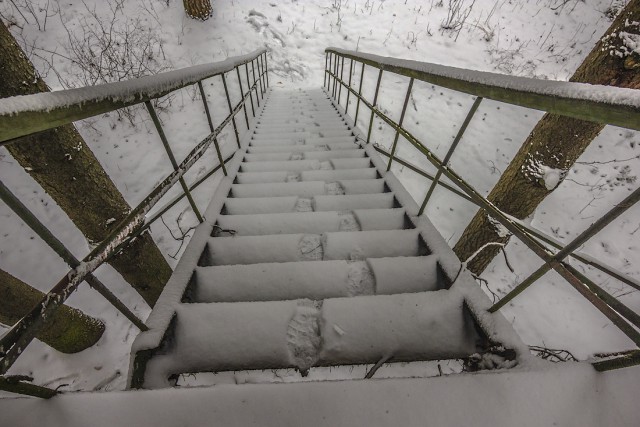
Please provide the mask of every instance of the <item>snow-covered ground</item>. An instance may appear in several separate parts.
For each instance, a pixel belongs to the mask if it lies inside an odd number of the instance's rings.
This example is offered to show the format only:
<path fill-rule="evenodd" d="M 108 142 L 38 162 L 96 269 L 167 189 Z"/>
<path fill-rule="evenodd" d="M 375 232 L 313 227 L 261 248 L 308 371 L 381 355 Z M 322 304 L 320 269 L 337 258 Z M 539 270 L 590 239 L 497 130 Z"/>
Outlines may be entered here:
<path fill-rule="evenodd" d="M 566 81 L 610 24 L 609 9 L 623 2 L 615 0 L 566 1 L 556 0 L 477 0 L 459 31 L 440 28 L 447 17 L 447 3 L 436 0 L 285 1 L 257 0 L 214 1 L 214 16 L 203 23 L 186 18 L 180 1 L 123 1 L 117 9 L 115 1 L 31 1 L 33 14 L 22 1 L 10 2 L 0 1 L 3 22 L 15 22 L 10 28 L 53 90 L 95 81 L 91 71 L 83 72 L 74 61 L 70 43 L 79 48 L 99 21 L 108 23 L 115 14 L 120 31 L 137 26 L 147 35 L 133 43 L 135 48 L 148 46 L 145 72 L 173 69 L 220 60 L 267 46 L 271 86 L 318 87 L 323 83 L 324 48 L 330 46 L 478 70 Z M 640 137 L 637 132 L 608 127 L 591 145 L 560 186 L 537 210 L 530 224 L 566 243 L 637 186 L 636 175 L 640 167 Z M 555 274 L 550 273 L 502 310 L 527 344 L 566 349 L 583 360 L 596 352 L 631 349 L 629 340 Z M 76 355 L 63 355 L 35 341 L 10 372 L 32 374 L 37 384 L 74 389 L 123 389 L 131 343 L 138 331 L 94 292 L 83 285 L 68 303 L 104 320 L 108 330 L 97 345 Z M 147 113 L 140 109 L 130 122 L 112 113 L 77 123 L 81 134 L 130 204 L 135 206 L 172 168 Z M 543 113 L 484 100 L 452 159 L 452 167 L 486 195 Z M 0 204 L 0 267 L 45 292 L 69 268 L 5 206 Z M 442 158 L 473 101 L 469 96 L 416 81 L 404 125 Z M 14 161 L 5 149 L 0 149 L 0 177 L 79 259 L 90 250 L 86 240 L 57 206 Z M 640 280 L 640 206 L 636 206 L 581 249 L 586 253 Z M 180 159 L 209 132 L 199 93 L 191 86 L 164 98 L 161 118 L 176 157 Z M 474 206 L 441 188 L 436 190 L 426 212 L 444 237 L 453 245 L 477 210 Z M 483 275 L 492 291 L 502 296 L 542 263 L 514 238 L 507 248 L 514 274 L 505 267 L 504 259 L 498 256 Z M 167 230 L 187 229 L 197 221 L 185 202 L 181 202 L 152 227 L 153 237 L 172 266 L 180 254 L 180 245 Z M 138 314 L 145 319 L 150 309 L 110 266 L 102 266 L 96 274 Z M 408 78 L 384 74 L 379 103 L 395 120 L 399 118 Z M 640 311 L 640 293 L 588 269 L 589 275 L 631 308 Z M 215 77 L 205 85 L 216 124 L 228 113 L 221 80 Z M 429 182 L 402 167 L 393 168 L 419 204 L 426 193 Z M 389 127 L 376 120 L 372 141 L 389 148 L 394 135 Z M 433 172 L 425 160 L 402 139 L 398 155 Z M 190 183 L 217 162 L 213 149 L 186 176 Z M 203 210 L 218 180 L 213 177 L 193 195 Z M 377 71 L 370 68 L 365 72 L 363 92 L 372 100 Z M 236 148 L 231 127 L 219 138 L 227 154 Z M 362 108 L 358 124 L 366 129 L 369 112 Z M 234 99 L 238 99 L 236 76 L 229 76 Z M 244 119 L 239 116 L 238 127 L 245 133 Z M 179 194 L 176 188 L 167 197 Z"/>

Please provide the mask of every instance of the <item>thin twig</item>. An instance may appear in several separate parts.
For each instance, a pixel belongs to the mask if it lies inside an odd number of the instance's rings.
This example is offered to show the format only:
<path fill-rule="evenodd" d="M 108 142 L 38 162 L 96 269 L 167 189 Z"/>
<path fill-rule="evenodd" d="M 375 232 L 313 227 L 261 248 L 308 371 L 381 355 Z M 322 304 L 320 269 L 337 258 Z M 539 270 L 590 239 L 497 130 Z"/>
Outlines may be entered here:
<path fill-rule="evenodd" d="M 380 367 L 391 358 L 393 354 L 389 353 L 389 354 L 385 355 L 366 373 L 365 378 L 365 379 L 369 379 L 373 377 L 373 376 Z"/>

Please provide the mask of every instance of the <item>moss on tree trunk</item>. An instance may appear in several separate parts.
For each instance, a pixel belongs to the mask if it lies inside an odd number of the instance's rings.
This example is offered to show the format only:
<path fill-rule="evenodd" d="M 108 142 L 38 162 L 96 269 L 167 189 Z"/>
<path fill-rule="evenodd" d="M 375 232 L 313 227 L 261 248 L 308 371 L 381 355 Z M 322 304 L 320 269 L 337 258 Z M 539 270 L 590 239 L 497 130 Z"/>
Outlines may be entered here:
<path fill-rule="evenodd" d="M 210 0 L 183 0 L 183 2 L 186 14 L 193 19 L 206 20 L 211 17 L 212 13 L 212 8 Z"/>
<path fill-rule="evenodd" d="M 103 334 L 105 327 L 104 323 L 83 313 L 79 310 L 62 305 L 48 321 L 36 337 L 48 345 L 63 353 L 75 353 L 83 350 L 95 344 Z M 45 294 L 33 288 L 5 271 L 0 270 L 0 323 L 7 325 L 13 325 L 41 301 Z"/>
<path fill-rule="evenodd" d="M 73 125 L 70 124 L 29 136 L 6 146 L 10 153 L 65 212 L 90 242 L 97 243 L 105 239 L 111 230 L 131 209 Z M 145 234 L 109 262 L 141 295 L 150 306 L 154 305 L 171 273 L 170 267 L 149 235 Z M 49 91 L 48 87 L 38 75 L 4 24 L 0 20 L 0 98 Z"/>
<path fill-rule="evenodd" d="M 605 126 L 599 124 L 551 114 L 545 114 L 530 134 L 491 192 L 488 198 L 497 208 L 510 215 L 523 220 L 533 213 L 542 200 L 556 188 L 549 189 L 540 175 L 540 166 L 568 171 L 577 159 Z M 640 21 L 640 0 L 632 0 L 616 18 L 601 40 L 596 45 L 574 74 L 570 81 L 640 89 L 640 58 L 637 53 L 622 58 L 611 52 L 620 49 L 621 39 L 617 35 L 621 29 L 631 33 L 640 33 L 639 26 L 628 26 L 627 22 Z M 465 260 L 485 244 L 489 242 L 508 243 L 509 236 L 501 237 L 485 212 L 480 209 L 468 226 L 453 249 L 461 260 Z M 479 275 L 499 252 L 499 247 L 491 246 L 486 248 L 468 264 L 468 269 Z"/>

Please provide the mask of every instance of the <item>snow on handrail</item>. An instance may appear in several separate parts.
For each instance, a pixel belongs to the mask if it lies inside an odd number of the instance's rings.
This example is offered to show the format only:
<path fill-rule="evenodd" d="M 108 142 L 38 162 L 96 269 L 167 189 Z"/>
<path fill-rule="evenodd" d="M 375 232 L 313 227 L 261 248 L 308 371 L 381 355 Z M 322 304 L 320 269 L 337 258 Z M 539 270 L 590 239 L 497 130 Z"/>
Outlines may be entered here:
<path fill-rule="evenodd" d="M 420 80 L 458 91 L 485 98 L 575 118 L 633 129 L 640 130 L 640 90 L 582 83 L 535 79 L 452 67 L 424 62 L 387 57 L 337 48 L 329 47 L 324 52 L 339 55 L 380 69 Z"/>
<path fill-rule="evenodd" d="M 267 51 L 264 47 L 248 54 L 229 58 L 223 61 L 199 65 L 130 80 L 72 89 L 12 97 L 0 99 L 0 145 L 6 141 L 73 122 L 79 120 L 160 97 L 181 88 L 197 82 L 232 70 L 236 67 L 250 62 Z"/>

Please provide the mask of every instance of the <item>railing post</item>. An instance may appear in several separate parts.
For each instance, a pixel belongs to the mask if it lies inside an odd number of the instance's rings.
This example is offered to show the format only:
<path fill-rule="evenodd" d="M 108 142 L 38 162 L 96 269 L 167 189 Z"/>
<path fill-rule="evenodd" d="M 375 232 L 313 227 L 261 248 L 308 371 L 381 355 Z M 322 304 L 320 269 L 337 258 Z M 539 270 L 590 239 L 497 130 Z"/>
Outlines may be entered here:
<path fill-rule="evenodd" d="M 239 70 L 239 66 L 237 66 L 236 69 L 239 86 L 242 98 L 244 98 L 244 93 Z M 247 111 L 246 107 L 246 103 L 247 102 L 243 103 L 243 108 L 247 129 L 249 129 L 250 128 Z"/>
<path fill-rule="evenodd" d="M 214 132 L 215 128 L 212 119 L 206 98 L 206 95 L 203 88 L 202 81 L 199 81 L 198 84 L 199 90 L 202 98 L 205 111 L 208 122 L 211 132 Z M 224 174 L 226 177 L 227 173 L 224 161 L 222 157 L 218 141 L 216 136 L 214 139 L 214 144 L 219 162 L 222 168 Z"/>
<path fill-rule="evenodd" d="M 266 83 L 264 79 L 264 68 L 262 60 L 262 54 L 257 57 L 258 66 L 259 78 L 261 79 L 263 90 L 263 94 L 266 93 L 267 88 Z"/>
<path fill-rule="evenodd" d="M 230 113 L 231 114 L 233 114 L 233 108 L 231 103 L 230 96 L 227 85 L 225 75 L 223 72 L 222 75 L 221 73 L 224 88 L 227 101 Z M 241 147 L 238 130 L 237 129 L 237 125 L 235 120 L 235 116 L 232 116 L 232 123 L 237 143 L 239 149 Z"/>
<path fill-rule="evenodd" d="M 253 85 L 251 85 L 255 88 L 256 94 L 256 98 L 258 109 L 260 106 L 260 97 L 258 93 L 258 86 L 259 84 L 261 89 L 261 82 L 256 79 L 256 76 L 254 64 L 253 60 L 251 61 L 253 80 Z M 258 85 L 255 85 L 257 81 Z"/>
<path fill-rule="evenodd" d="M 343 58 L 342 56 L 341 61 L 340 80 L 338 92 L 338 105 L 340 105 L 341 93 L 342 88 L 343 84 L 342 83 L 343 79 L 344 65 L 344 56 Z"/>
<path fill-rule="evenodd" d="M 483 99 L 482 97 L 477 97 L 474 102 L 457 134 L 444 159 L 443 163 L 446 167 L 471 120 Z M 433 192 L 442 174 L 442 170 L 439 169 L 421 205 L 418 215 L 422 215 Z"/>
<path fill-rule="evenodd" d="M 325 62 L 324 75 L 323 86 L 327 86 L 327 75 L 328 63 L 329 53 L 327 52 L 325 52 Z"/>
<path fill-rule="evenodd" d="M 330 52 L 329 55 L 329 65 L 326 73 L 328 78 L 327 87 L 327 92 L 331 91 L 332 87 L 331 81 L 332 75 L 331 75 L 333 67 L 333 60 L 334 54 Z"/>
<path fill-rule="evenodd" d="M 349 77 L 348 82 L 348 88 L 351 89 L 352 76 L 353 70 L 353 59 L 350 59 Z M 347 90 L 347 95 L 345 108 L 345 112 L 348 116 L 349 101 L 351 90 Z"/>
<path fill-rule="evenodd" d="M 337 79 L 339 64 L 339 57 L 337 54 L 333 54 L 335 55 L 334 68 L 333 72 L 334 78 L 334 82 L 333 87 L 332 96 L 335 100 L 337 93 L 338 83 Z"/>
<path fill-rule="evenodd" d="M 366 142 L 367 144 L 370 143 L 370 136 L 371 136 L 374 117 L 377 100 L 379 93 L 380 84 L 383 71 L 384 70 L 380 69 L 377 81 L 372 107 L 371 111 L 370 120 Z"/>
<path fill-rule="evenodd" d="M 362 94 L 362 90 L 363 80 L 364 74 L 365 64 L 366 63 L 362 62 L 362 66 L 359 85 L 358 96 L 356 111 L 356 112 L 354 120 L 354 123 L 357 127 L 357 122 Z"/>
<path fill-rule="evenodd" d="M 80 261 L 65 247 L 61 241 L 57 239 L 13 193 L 0 181 L 0 199 L 30 228 L 59 256 L 71 267 L 75 268 L 80 265 Z M 85 279 L 89 286 L 99 293 L 131 322 L 143 332 L 148 329 L 144 323 L 132 312 L 97 278 L 93 274 L 89 274 Z"/>
<path fill-rule="evenodd" d="M 640 188 L 638 188 L 589 227 L 552 257 L 552 262 L 559 262 L 601 230 L 640 200 Z M 489 311 L 494 312 L 498 310 L 522 292 L 552 268 L 551 262 L 547 262 L 517 286 L 498 302 L 491 307 Z"/>
<path fill-rule="evenodd" d="M 408 104 L 410 98 L 413 85 L 414 81 L 414 78 L 411 78 L 409 84 L 406 94 L 398 125 L 401 127 L 402 126 Z M 399 131 L 396 130 L 396 134 L 395 135 L 394 140 L 390 154 L 387 170 L 388 171 L 390 170 L 394 157 L 399 137 Z"/>
<path fill-rule="evenodd" d="M 150 101 L 146 101 L 145 104 L 154 124 L 173 167 L 176 172 L 178 169 L 178 164 L 174 156 L 155 110 Z M 180 177 L 179 181 L 196 216 L 201 224 L 204 220 L 197 207 L 193 199 L 186 183 L 182 177 Z"/>
<path fill-rule="evenodd" d="M 255 117 L 255 109 L 253 101 L 252 90 L 252 86 L 249 79 L 248 67 L 248 63 L 243 64 L 245 65 L 246 78 L 249 94 L 251 104 L 252 112 L 253 117 Z"/>
<path fill-rule="evenodd" d="M 264 56 L 265 54 L 264 65 L 265 70 L 266 84 L 267 88 L 271 85 L 269 84 L 268 67 L 268 60 L 267 53 L 265 50 Z"/>

